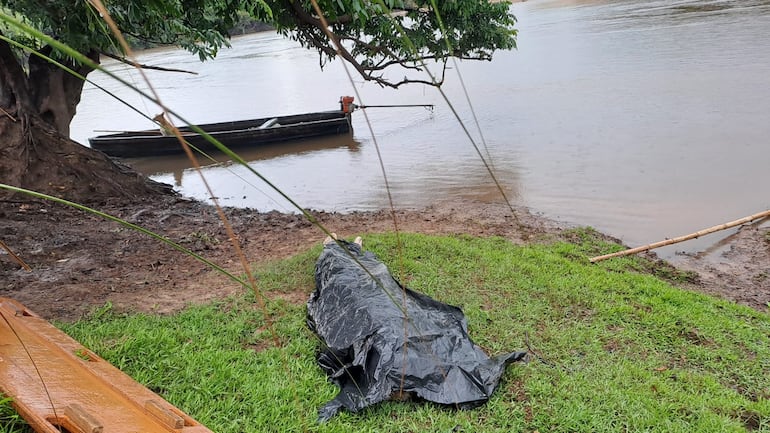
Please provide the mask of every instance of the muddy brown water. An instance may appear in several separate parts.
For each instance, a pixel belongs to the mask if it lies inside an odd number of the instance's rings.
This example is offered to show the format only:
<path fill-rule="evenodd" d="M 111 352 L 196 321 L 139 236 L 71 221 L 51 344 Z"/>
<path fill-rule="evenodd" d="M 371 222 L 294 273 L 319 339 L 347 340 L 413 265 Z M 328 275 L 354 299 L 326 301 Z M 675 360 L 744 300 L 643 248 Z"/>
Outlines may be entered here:
<path fill-rule="evenodd" d="M 462 62 L 448 72 L 445 91 L 489 162 L 512 202 L 562 222 L 593 226 L 634 246 L 674 237 L 770 208 L 770 1 L 565 1 L 532 0 L 511 6 L 519 19 L 519 50 L 498 53 L 492 62 Z M 140 62 L 198 72 L 198 76 L 147 71 L 164 102 L 192 122 L 204 123 L 334 109 L 340 96 L 360 92 L 362 104 L 436 104 L 433 111 L 420 108 L 366 109 L 385 166 L 396 207 L 413 208 L 459 198 L 501 202 L 500 194 L 450 109 L 435 89 L 415 86 L 392 91 L 354 79 L 352 86 L 340 62 L 329 63 L 321 73 L 316 55 L 275 34 L 263 33 L 238 38 L 216 60 L 202 63 L 183 51 L 162 49 L 142 52 Z M 251 165 L 305 208 L 339 211 L 381 209 L 389 204 L 374 142 L 362 110 L 354 114 L 354 134 L 244 152 Z M 291 206 L 242 167 L 221 163 L 206 166 L 203 173 L 224 205 L 291 211 Z M 103 130 L 131 130 L 154 126 L 89 84 L 72 126 L 73 137 L 82 143 Z M 136 168 L 192 197 L 207 198 L 201 181 L 183 159 L 157 158 L 132 161 Z M 90 77 L 151 116 L 160 110 L 100 73 Z M 718 248 L 722 233 L 661 250 L 661 256 Z M 460 70 L 486 142 L 482 144 L 455 70 Z M 109 68 L 142 88 L 140 76 L 123 65 L 107 62 Z"/>

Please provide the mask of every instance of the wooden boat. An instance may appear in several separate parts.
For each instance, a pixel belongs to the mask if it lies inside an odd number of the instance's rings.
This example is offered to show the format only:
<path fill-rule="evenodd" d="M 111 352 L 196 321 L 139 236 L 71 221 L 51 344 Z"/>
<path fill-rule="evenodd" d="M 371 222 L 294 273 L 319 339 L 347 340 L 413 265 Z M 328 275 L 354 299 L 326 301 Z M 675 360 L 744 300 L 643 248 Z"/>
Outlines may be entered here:
<path fill-rule="evenodd" d="M 346 133 L 350 131 L 350 108 L 344 106 L 340 110 L 219 123 L 197 125 L 203 130 L 229 148 L 234 148 L 305 139 L 320 136 Z M 175 154 L 184 152 L 176 136 L 163 134 L 160 128 L 152 130 L 128 131 L 89 138 L 89 143 L 92 148 L 116 157 L 137 157 Z M 207 152 L 217 148 L 204 137 L 187 127 L 179 127 L 181 134 L 189 143 L 201 150 Z"/>

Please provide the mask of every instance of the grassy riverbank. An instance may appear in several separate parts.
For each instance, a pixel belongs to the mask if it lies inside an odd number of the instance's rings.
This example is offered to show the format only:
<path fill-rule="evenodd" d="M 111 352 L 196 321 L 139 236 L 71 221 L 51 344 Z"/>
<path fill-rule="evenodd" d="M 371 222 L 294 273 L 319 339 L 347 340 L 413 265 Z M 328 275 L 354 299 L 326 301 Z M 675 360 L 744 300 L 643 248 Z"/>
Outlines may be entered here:
<path fill-rule="evenodd" d="M 574 432 L 658 431 L 663 432 L 770 431 L 770 315 L 676 288 L 648 273 L 654 265 L 639 258 L 617 259 L 596 265 L 588 264 L 588 256 L 614 248 L 597 240 L 591 231 L 576 230 L 573 237 L 578 242 L 516 246 L 500 238 L 440 237 L 402 234 L 403 250 L 399 252 L 393 235 L 367 236 L 364 245 L 379 255 L 412 288 L 464 309 L 474 341 L 492 354 L 531 347 L 537 355 L 529 363 L 511 365 L 490 403 L 476 410 L 460 412 L 422 403 L 388 402 L 358 414 L 345 413 L 320 426 L 315 421 L 317 409 L 336 394 L 336 388 L 328 383 L 313 359 L 318 342 L 306 327 L 304 302 L 313 288 L 312 269 L 320 247 L 259 270 L 260 285 L 272 300 L 268 305 L 281 344 L 274 346 L 261 311 L 250 295 L 190 308 L 172 316 L 120 315 L 105 306 L 85 320 L 61 326 L 66 332 L 218 433 L 273 431 L 347 432 L 351 431 Z M 4 420 L 0 432 L 23 431 Z M 680 276 L 674 272 L 665 272 L 670 280 Z"/>

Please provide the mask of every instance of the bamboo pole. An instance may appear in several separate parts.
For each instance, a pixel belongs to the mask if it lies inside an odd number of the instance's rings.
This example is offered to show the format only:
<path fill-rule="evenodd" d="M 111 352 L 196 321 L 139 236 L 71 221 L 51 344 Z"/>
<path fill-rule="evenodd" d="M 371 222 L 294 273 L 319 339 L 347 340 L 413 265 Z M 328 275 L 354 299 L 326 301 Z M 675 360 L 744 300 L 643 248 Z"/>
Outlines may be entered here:
<path fill-rule="evenodd" d="M 629 255 L 681 242 L 685 241 L 726 229 L 750 222 L 758 219 L 770 217 L 770 210 L 766 210 L 740 219 L 698 231 L 687 235 L 665 240 L 639 247 L 629 249 L 596 257 L 590 258 L 590 262 L 594 263 L 611 258 Z"/>
<path fill-rule="evenodd" d="M 392 104 L 390 105 L 360 105 L 356 107 L 363 109 L 370 108 L 391 108 L 412 107 L 424 107 L 428 108 L 433 109 L 434 105 L 432 104 Z"/>

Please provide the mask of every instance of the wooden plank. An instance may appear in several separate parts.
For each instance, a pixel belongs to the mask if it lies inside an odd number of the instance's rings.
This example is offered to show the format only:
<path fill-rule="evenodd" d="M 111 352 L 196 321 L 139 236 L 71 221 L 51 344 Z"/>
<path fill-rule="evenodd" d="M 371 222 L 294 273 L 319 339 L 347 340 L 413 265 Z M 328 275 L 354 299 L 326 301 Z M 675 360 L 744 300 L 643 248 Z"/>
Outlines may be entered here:
<path fill-rule="evenodd" d="M 184 427 L 185 423 L 184 419 L 182 417 L 165 407 L 156 400 L 149 400 L 144 404 L 147 411 L 156 417 L 166 425 L 174 429 L 180 429 Z"/>
<path fill-rule="evenodd" d="M 0 361 L 0 392 L 13 398 L 13 406 L 37 433 L 59 433 L 57 425 L 73 431 L 93 433 L 212 433 L 211 431 L 74 340 L 17 302 L 7 298 L 0 298 Z M 152 400 L 151 408 L 146 404 Z"/>
<path fill-rule="evenodd" d="M 99 419 L 95 416 L 87 411 L 76 402 L 65 407 L 64 416 L 82 431 L 85 433 L 103 433 L 104 427 Z"/>

